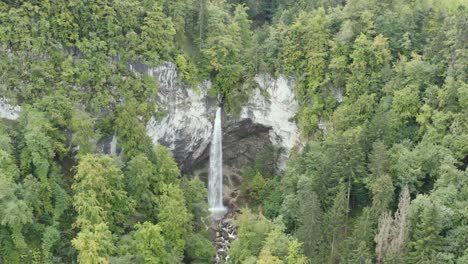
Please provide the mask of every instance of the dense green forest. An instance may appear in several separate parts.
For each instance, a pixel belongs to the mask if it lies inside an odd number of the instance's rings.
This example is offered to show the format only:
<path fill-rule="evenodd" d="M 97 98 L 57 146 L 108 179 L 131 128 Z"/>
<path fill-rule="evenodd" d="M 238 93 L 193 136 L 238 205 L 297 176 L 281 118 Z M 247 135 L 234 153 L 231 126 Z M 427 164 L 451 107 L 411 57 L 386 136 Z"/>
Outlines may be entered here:
<path fill-rule="evenodd" d="M 468 263 L 468 4 L 465 0 L 144 0 L 2 0 L 0 4 L 0 96 L 23 107 L 18 121 L 0 121 L 0 263 L 212 263 L 215 250 L 206 227 L 208 213 L 206 185 L 198 178 L 190 179 L 181 173 L 175 161 L 164 147 L 153 146 L 144 125 L 158 111 L 153 99 L 158 91 L 158 79 L 132 71 L 127 64 L 136 61 L 155 67 L 166 61 L 174 62 L 184 82 L 194 87 L 203 80 L 212 80 L 210 94 L 223 96 L 225 112 L 235 113 L 249 97 L 248 83 L 258 73 L 293 76 L 296 81 L 295 92 L 300 104 L 295 120 L 300 127 L 302 147 L 294 152 L 285 171 L 270 175 L 260 166 L 246 170 L 241 190 L 247 201 L 237 218 L 238 238 L 230 248 L 230 263 L 287 264 L 322 263 Z M 95 143 L 116 133 L 124 153 L 120 158 L 100 154 Z"/>

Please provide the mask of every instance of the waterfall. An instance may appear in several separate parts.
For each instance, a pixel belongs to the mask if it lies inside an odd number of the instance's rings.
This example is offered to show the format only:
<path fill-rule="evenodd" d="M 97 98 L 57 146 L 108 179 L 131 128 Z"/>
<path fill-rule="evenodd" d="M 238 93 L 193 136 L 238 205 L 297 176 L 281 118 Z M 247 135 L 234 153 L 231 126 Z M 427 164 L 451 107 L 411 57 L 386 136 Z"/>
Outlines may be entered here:
<path fill-rule="evenodd" d="M 114 132 L 112 139 L 110 143 L 109 151 L 109 155 L 113 156 L 117 156 L 117 138 L 115 133 Z"/>
<path fill-rule="evenodd" d="M 222 110 L 220 106 L 217 110 L 214 125 L 211 144 L 210 153 L 210 167 L 208 183 L 208 199 L 210 207 L 211 214 L 219 213 L 224 214 L 226 209 L 223 205 L 223 186 L 222 181 L 223 177 L 222 170 L 222 128 L 221 124 L 222 114 Z"/>

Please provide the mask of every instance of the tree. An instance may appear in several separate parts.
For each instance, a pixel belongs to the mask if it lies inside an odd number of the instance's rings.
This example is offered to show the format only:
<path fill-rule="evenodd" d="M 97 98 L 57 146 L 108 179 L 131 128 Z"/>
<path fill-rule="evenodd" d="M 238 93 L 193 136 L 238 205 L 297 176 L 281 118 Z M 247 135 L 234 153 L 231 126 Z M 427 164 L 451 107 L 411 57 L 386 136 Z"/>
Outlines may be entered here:
<path fill-rule="evenodd" d="M 353 227 L 352 234 L 346 238 L 346 240 L 344 243 L 345 247 L 345 251 L 343 255 L 343 259 L 351 263 L 361 263 L 365 264 L 369 263 L 373 263 L 374 256 L 373 252 L 374 246 L 373 242 L 377 219 L 375 216 L 375 212 L 371 208 L 367 207 L 363 209 L 363 210 L 360 216 L 356 218 L 356 221 Z"/>
<path fill-rule="evenodd" d="M 250 209 L 246 208 L 242 209 L 241 213 L 236 220 L 236 224 L 238 228 L 238 239 L 233 241 L 231 245 L 230 251 L 230 255 L 234 263 L 242 263 L 251 257 L 255 257 L 259 255 L 262 249 L 264 240 L 271 229 L 271 223 L 266 219 L 263 216 L 253 213 Z"/>
<path fill-rule="evenodd" d="M 43 262 L 48 263 L 52 263 L 52 256 L 53 256 L 52 252 L 51 252 L 53 248 L 60 240 L 60 232 L 56 227 L 52 226 L 48 226 L 45 230 L 43 234 L 41 247 L 42 249 Z"/>
<path fill-rule="evenodd" d="M 169 151 L 163 146 L 157 145 L 155 150 L 157 159 L 156 166 L 158 174 L 162 183 L 173 184 L 177 182 L 181 175 L 180 170 L 177 165 L 174 159 L 171 155 Z"/>
<path fill-rule="evenodd" d="M 169 255 L 165 247 L 165 242 L 163 237 L 161 234 L 161 230 L 160 226 L 151 224 L 150 222 L 145 222 L 142 224 L 136 224 L 135 227 L 136 232 L 132 235 L 135 241 L 135 245 L 136 255 L 141 256 L 143 260 L 142 263 L 171 263 Z"/>
<path fill-rule="evenodd" d="M 346 192 L 345 185 L 341 184 L 336 195 L 335 200 L 332 207 L 325 213 L 324 217 L 325 231 L 324 229 L 327 245 L 330 252 L 329 257 L 330 262 L 333 262 L 338 256 L 336 246 L 342 238 L 342 234 L 347 224 L 346 221 L 348 213 L 348 209 L 346 196 Z"/>
<path fill-rule="evenodd" d="M 186 252 L 187 256 L 190 260 L 190 263 L 206 263 L 212 261 L 215 254 L 215 249 L 211 241 L 201 234 L 197 233 L 198 234 L 193 234 L 188 238 L 187 243 Z"/>
<path fill-rule="evenodd" d="M 143 219 L 154 219 L 158 211 L 157 204 L 160 184 L 162 183 L 154 164 L 150 162 L 144 154 L 139 154 L 132 158 L 127 164 L 124 182 L 129 196 L 132 197 L 135 202 L 135 210 L 141 215 Z"/>
<path fill-rule="evenodd" d="M 372 150 L 369 157 L 369 169 L 372 174 L 373 178 L 376 179 L 380 176 L 382 176 L 387 173 L 388 173 L 389 165 L 387 150 L 385 144 L 381 141 L 376 141 L 378 142 L 374 142 L 372 146 Z"/>
<path fill-rule="evenodd" d="M 441 234 L 443 228 L 442 224 L 443 222 L 440 211 L 443 210 L 439 204 L 438 206 L 437 201 L 429 200 L 427 196 L 420 195 L 414 201 L 414 203 L 411 209 L 411 219 L 414 224 L 412 227 L 410 240 L 407 255 L 407 261 L 410 263 L 432 263 L 440 261 L 438 255 L 441 250 L 443 242 Z"/>
<path fill-rule="evenodd" d="M 246 53 L 242 52 L 243 48 L 249 49 L 249 46 L 244 47 L 241 45 L 250 45 L 252 33 L 250 27 L 250 22 L 246 13 L 246 8 L 242 6 L 237 6 L 234 12 L 233 18 L 226 9 L 223 1 L 209 3 L 207 12 L 208 11 L 206 39 L 202 51 L 205 61 L 205 69 L 206 74 L 213 77 L 213 81 L 211 93 L 215 95 L 220 95 L 227 110 L 233 110 L 239 104 L 233 99 L 239 96 L 239 89 L 234 89 L 239 87 L 239 83 L 244 76 L 248 74 L 246 65 L 250 60 Z"/>
<path fill-rule="evenodd" d="M 151 140 L 146 133 L 146 128 L 139 119 L 138 116 L 146 111 L 144 104 L 140 104 L 134 99 L 125 100 L 125 103 L 117 108 L 117 115 L 114 127 L 117 134 L 118 140 L 122 146 L 126 160 L 129 160 L 138 154 L 141 153 L 145 154 L 151 161 L 154 161 L 154 157 L 153 146 Z"/>
<path fill-rule="evenodd" d="M 338 133 L 332 137 L 327 138 L 325 145 L 325 162 L 323 170 L 323 177 L 328 174 L 330 179 L 323 180 L 329 182 L 324 186 L 319 187 L 330 189 L 331 198 L 341 191 L 338 187 L 341 187 L 340 183 L 346 183 L 346 206 L 347 206 L 346 210 L 349 211 L 350 209 L 352 194 L 357 194 L 359 189 L 363 187 L 362 185 L 363 179 L 366 175 L 365 170 L 365 160 L 363 146 L 363 137 L 364 133 L 362 127 L 356 127 L 358 128 L 349 129 L 342 133 Z M 323 203 L 326 206 L 331 206 L 332 198 Z M 348 219 L 346 216 L 345 221 L 346 223 Z M 331 170 L 325 166 L 330 166 Z M 322 190 L 316 192 L 322 192 Z"/>
<path fill-rule="evenodd" d="M 379 215 L 387 210 L 393 200 L 394 187 L 392 183 L 392 179 L 387 175 L 382 175 L 376 179 L 372 185 L 372 192 L 373 196 L 372 205 L 374 209 L 377 213 Z"/>
<path fill-rule="evenodd" d="M 388 211 L 382 214 L 379 220 L 379 226 L 378 231 L 375 237 L 377 259 L 379 263 L 388 260 L 401 260 L 404 255 L 408 239 L 409 225 L 410 196 L 408 187 L 404 187 L 400 195 L 398 209 L 393 218 Z"/>
<path fill-rule="evenodd" d="M 209 211 L 208 210 L 209 206 L 207 200 L 208 192 L 204 182 L 197 178 L 193 178 L 195 179 L 182 181 L 182 187 L 188 211 L 193 215 L 193 221 L 194 231 L 200 231 L 204 230 L 205 220 L 209 215 Z M 197 238 L 197 240 L 201 240 L 201 238 Z"/>
<path fill-rule="evenodd" d="M 263 206 L 264 214 L 267 218 L 271 219 L 276 218 L 279 214 L 283 200 L 283 195 L 282 188 L 281 179 L 279 176 L 268 179 L 260 195 Z"/>
<path fill-rule="evenodd" d="M 330 37 L 329 26 L 330 21 L 326 15 L 325 10 L 321 8 L 312 13 L 306 12 L 300 12 L 296 21 L 291 27 L 288 32 L 285 41 L 285 45 L 282 56 L 285 63 L 284 67 L 286 72 L 301 71 L 305 74 L 305 81 L 304 85 L 300 85 L 299 98 L 303 101 L 313 99 L 319 88 L 324 84 L 325 78 L 325 70 L 327 67 L 327 52 L 329 48 L 328 43 Z"/>
<path fill-rule="evenodd" d="M 302 242 L 305 254 L 311 259 L 314 255 L 321 237 L 320 228 L 322 224 L 322 211 L 316 194 L 312 189 L 310 179 L 304 177 L 299 180 L 298 200 L 301 201 L 299 205 L 299 214 L 298 218 L 299 226 L 296 232 L 298 239 Z"/>
<path fill-rule="evenodd" d="M 184 249 L 186 245 L 186 238 L 191 231 L 190 221 L 192 217 L 185 206 L 185 200 L 182 191 L 179 186 L 172 184 L 161 184 L 161 194 L 159 198 L 159 209 L 158 219 L 161 230 L 169 251 L 171 262 L 177 262 L 182 261 Z"/>
<path fill-rule="evenodd" d="M 70 123 L 70 127 L 74 133 L 74 136 L 72 142 L 79 150 L 78 154 L 82 155 L 94 153 L 95 149 L 95 144 L 97 136 L 94 128 L 94 124 L 95 120 L 85 113 L 79 110 L 75 110 L 71 118 Z"/>
<path fill-rule="evenodd" d="M 300 12 L 297 19 L 286 32 L 284 38 L 284 45 L 281 56 L 283 63 L 282 67 L 286 73 L 301 73 L 300 81 L 297 86 L 298 93 L 298 98 L 304 105 L 299 113 L 299 124 L 303 133 L 306 135 L 313 130 L 318 122 L 319 118 L 322 114 L 326 97 L 325 85 L 327 81 L 325 72 L 328 64 L 327 53 L 329 49 L 330 28 L 330 21 L 326 14 L 324 9 L 320 8 L 312 12 Z"/>
<path fill-rule="evenodd" d="M 273 221 L 272 227 L 270 231 L 267 235 L 265 239 L 262 251 L 266 249 L 273 255 L 279 258 L 280 260 L 285 261 L 288 255 L 289 249 L 289 244 L 291 237 L 284 233 L 286 228 L 282 222 L 281 216 Z M 262 254 L 260 251 L 260 257 Z"/>
<path fill-rule="evenodd" d="M 239 40 L 238 31 L 230 32 L 229 24 L 228 26 L 225 21 L 229 21 L 229 14 L 224 10 L 221 4 L 210 3 L 208 6 L 207 35 L 205 45 L 203 52 L 209 63 L 210 70 L 218 71 L 222 69 L 228 61 L 231 56 L 234 60 L 238 56 L 240 47 L 237 41 Z"/>
<path fill-rule="evenodd" d="M 257 263 L 265 263 L 266 260 L 274 261 L 277 259 L 283 263 L 306 263 L 307 258 L 302 254 L 300 249 L 301 245 L 295 238 L 285 233 L 285 227 L 282 221 L 282 217 L 280 216 L 273 221 L 271 230 L 266 236 L 262 250 L 260 252 Z"/>
<path fill-rule="evenodd" d="M 281 261 L 278 257 L 272 255 L 269 248 L 268 247 L 264 247 L 261 251 L 258 259 L 256 263 L 257 264 L 282 264 L 285 262 Z"/>
<path fill-rule="evenodd" d="M 77 258 L 79 263 L 102 264 L 107 264 L 109 257 L 113 252 L 114 248 L 112 241 L 112 235 L 105 223 L 99 223 L 88 226 L 83 230 L 78 233 L 77 237 L 72 240 L 73 245 L 79 253 Z"/>
<path fill-rule="evenodd" d="M 395 224 L 393 234 L 393 239 L 390 245 L 390 251 L 392 255 L 399 256 L 403 256 L 407 242 L 408 237 L 409 225 L 409 221 L 408 216 L 409 218 L 410 200 L 411 200 L 409 190 L 407 187 L 404 187 L 400 195 L 398 207 L 397 213 L 396 211 L 395 216 L 395 220 L 394 218 Z"/>
<path fill-rule="evenodd" d="M 142 55 L 152 63 L 157 63 L 164 59 L 169 57 L 169 53 L 173 50 L 173 39 L 176 32 L 172 20 L 163 13 L 163 8 L 158 0 L 157 2 L 156 0 L 144 20 L 143 25 L 141 28 L 141 35 L 142 43 L 139 49 L 141 50 Z"/>
<path fill-rule="evenodd" d="M 59 129 L 63 129 L 70 125 L 70 121 L 73 115 L 72 106 L 71 102 L 64 96 L 57 94 L 52 95 L 41 98 L 41 100 L 34 104 L 34 108 L 38 111 L 44 113 L 46 118 L 50 121 L 51 125 Z"/>
<path fill-rule="evenodd" d="M 415 118 L 421 105 L 421 101 L 419 97 L 418 91 L 414 89 L 418 87 L 410 86 L 398 91 L 395 91 L 394 102 L 392 106 L 395 112 L 403 119 Z"/>
<path fill-rule="evenodd" d="M 289 243 L 288 252 L 287 259 L 286 257 L 287 263 L 301 264 L 305 264 L 308 263 L 307 257 L 301 254 L 301 243 L 300 243 L 296 240 L 291 240 Z"/>
<path fill-rule="evenodd" d="M 288 193 L 290 194 L 285 194 L 280 210 L 280 214 L 283 218 L 283 220 L 288 228 L 292 230 L 295 230 L 297 226 L 299 207 L 299 203 L 297 195 L 293 193 Z"/>
<path fill-rule="evenodd" d="M 15 261 L 19 262 L 19 256 L 27 251 L 27 244 L 24 236 L 22 232 L 25 225 L 29 224 L 33 222 L 33 216 L 32 209 L 23 199 L 19 199 L 16 195 L 16 191 L 21 187 L 16 185 L 12 176 L 16 176 L 18 172 L 17 166 L 11 167 L 9 171 L 3 169 L 10 158 L 6 151 L 0 150 L 0 171 L 0 232 L 7 233 L 9 237 L 6 239 L 2 237 L 0 241 L 2 241 L 2 245 L 0 249 L 5 250 L 6 244 L 11 243 L 12 245 L 11 251 L 6 251 L 4 256 L 0 257 L 0 260 L 4 260 L 4 261 L 16 259 Z"/>
<path fill-rule="evenodd" d="M 50 136 L 56 134 L 56 129 L 48 122 L 43 113 L 35 111 L 30 108 L 26 108 L 22 113 L 20 120 L 21 140 L 20 147 L 21 151 L 20 155 L 22 175 L 26 175 L 30 173 L 40 181 L 40 189 L 35 192 L 39 192 L 44 212 L 42 213 L 52 213 L 52 176 L 55 156 L 57 152 L 63 153 L 64 149 L 63 143 L 55 140 Z"/>
<path fill-rule="evenodd" d="M 185 33 L 186 21 L 189 20 L 189 16 L 188 18 L 189 13 L 193 7 L 191 6 L 195 3 L 191 0 L 176 0 L 174 1 L 164 1 L 165 3 L 165 10 L 167 14 L 171 19 L 174 25 L 175 32 L 181 34 Z"/>
<path fill-rule="evenodd" d="M 363 94 L 378 93 L 384 82 L 385 78 L 384 72 L 389 67 L 390 53 L 388 49 L 387 39 L 382 35 L 376 36 L 373 41 L 366 35 L 361 33 L 356 39 L 354 43 L 354 49 L 351 55 L 350 55 L 353 61 L 349 68 L 351 73 L 348 78 L 346 86 L 346 93 L 353 101 Z"/>
<path fill-rule="evenodd" d="M 119 168 L 117 167 L 113 158 L 109 156 L 98 157 L 93 155 L 88 154 L 83 156 L 80 160 L 76 168 L 75 181 L 71 187 L 74 192 L 73 202 L 73 206 L 77 213 L 77 218 L 74 225 L 83 230 L 88 228 L 88 226 L 95 226 L 104 223 L 106 227 L 113 231 L 121 230 L 128 222 L 128 215 L 132 215 L 134 208 L 134 201 L 128 197 L 123 184 L 123 176 Z"/>
<path fill-rule="evenodd" d="M 256 203 L 260 202 L 260 194 L 262 191 L 266 183 L 264 178 L 263 177 L 260 172 L 257 171 L 254 176 L 250 183 L 249 194 L 249 195 Z"/>
<path fill-rule="evenodd" d="M 249 8 L 244 5 L 236 5 L 235 7 L 234 14 L 232 23 L 238 27 L 240 32 L 241 45 L 245 50 L 249 50 L 251 48 L 252 42 L 252 36 L 253 34 L 251 28 L 251 22 L 247 13 L 247 12 Z"/>

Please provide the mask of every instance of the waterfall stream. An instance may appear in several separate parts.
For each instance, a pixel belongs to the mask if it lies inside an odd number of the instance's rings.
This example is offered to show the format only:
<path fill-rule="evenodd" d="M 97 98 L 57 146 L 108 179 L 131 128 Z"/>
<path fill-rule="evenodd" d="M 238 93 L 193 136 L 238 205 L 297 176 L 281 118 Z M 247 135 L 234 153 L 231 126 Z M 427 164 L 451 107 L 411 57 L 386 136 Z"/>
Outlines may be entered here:
<path fill-rule="evenodd" d="M 115 133 L 114 132 L 112 139 L 110 143 L 109 151 L 109 155 L 113 156 L 117 156 L 117 138 Z"/>
<path fill-rule="evenodd" d="M 211 144 L 210 153 L 210 167 L 208 183 L 208 201 L 210 206 L 210 210 L 213 216 L 223 216 L 227 209 L 223 206 L 223 186 L 222 179 L 223 181 L 222 166 L 222 127 L 221 123 L 222 119 L 222 109 L 220 106 L 217 110 L 214 125 Z"/>

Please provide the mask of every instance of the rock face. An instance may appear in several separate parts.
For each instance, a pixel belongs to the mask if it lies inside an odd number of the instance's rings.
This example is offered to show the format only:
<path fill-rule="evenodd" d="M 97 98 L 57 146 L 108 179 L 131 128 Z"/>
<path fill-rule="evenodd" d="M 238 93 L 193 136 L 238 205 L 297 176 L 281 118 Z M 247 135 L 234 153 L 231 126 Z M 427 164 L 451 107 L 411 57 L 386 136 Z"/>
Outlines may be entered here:
<path fill-rule="evenodd" d="M 298 143 L 299 131 L 297 126 L 292 119 L 296 113 L 298 105 L 293 92 L 294 83 L 292 79 L 281 77 L 275 79 L 268 75 L 264 74 L 256 76 L 255 81 L 257 87 L 252 90 L 249 101 L 241 108 L 240 117 L 223 116 L 223 163 L 230 167 L 227 171 L 232 171 L 236 175 L 236 170 L 252 164 L 258 152 L 273 146 L 278 147 L 273 154 L 275 163 L 268 167 L 284 168 L 292 148 Z M 157 102 L 159 112 L 163 114 L 161 118 L 153 117 L 147 124 L 147 133 L 152 139 L 153 143 L 163 145 L 169 148 L 181 168 L 185 172 L 201 168 L 208 163 L 212 129 L 212 122 L 219 103 L 217 99 L 208 95 L 208 91 L 211 86 L 210 81 L 204 81 L 196 88 L 189 87 L 178 79 L 177 67 L 172 63 L 167 62 L 157 68 L 149 68 L 140 63 L 133 63 L 129 65 L 132 70 L 158 78 L 160 87 Z M 0 98 L 0 118 L 14 120 L 18 117 L 22 107 L 12 105 L 4 98 Z"/>
<path fill-rule="evenodd" d="M 247 105 L 242 108 L 241 119 L 251 119 L 253 123 L 260 124 L 272 128 L 269 132 L 270 141 L 275 145 L 283 147 L 284 151 L 281 152 L 282 156 L 279 160 L 278 166 L 283 169 L 289 156 L 291 149 L 298 143 L 299 135 L 297 124 L 291 121 L 298 109 L 298 105 L 293 90 L 294 83 L 292 79 L 287 79 L 283 77 L 275 79 L 268 75 L 258 75 L 255 80 L 259 87 L 255 89 L 254 93 Z"/>
<path fill-rule="evenodd" d="M 16 120 L 18 118 L 21 111 L 21 107 L 20 106 L 16 106 L 9 104 L 7 100 L 4 98 L 0 98 L 0 118 L 12 120 Z"/>
<path fill-rule="evenodd" d="M 274 145 L 282 148 L 276 165 L 280 168 L 284 168 L 291 149 L 297 144 L 299 132 L 297 125 L 291 120 L 297 111 L 298 105 L 293 92 L 293 80 L 282 77 L 275 79 L 267 75 L 260 75 L 255 78 L 258 87 L 254 89 L 253 94 L 247 104 L 243 106 L 239 118 L 223 116 L 223 162 L 230 166 L 238 168 L 254 162 L 257 151 L 268 145 Z M 167 63 L 154 69 L 132 66 L 134 69 L 158 78 L 160 85 L 159 94 L 157 100 L 160 111 L 166 113 L 162 119 L 152 118 L 147 125 L 147 132 L 155 144 L 161 144 L 169 148 L 183 171 L 188 171 L 207 163 L 212 132 L 212 121 L 219 102 L 216 98 L 208 96 L 207 92 L 211 85 L 209 81 L 203 82 L 197 89 L 187 86 L 178 79 L 175 65 L 171 63 Z"/>
<path fill-rule="evenodd" d="M 202 155 L 209 145 L 212 132 L 212 124 L 209 118 L 213 116 L 217 102 L 215 98 L 211 98 L 207 96 L 207 91 L 210 85 L 210 82 L 205 82 L 200 85 L 197 90 L 185 85 L 177 79 L 177 72 L 174 64 L 168 63 L 154 69 L 148 69 L 148 74 L 158 78 L 160 86 L 158 101 L 159 110 L 167 114 L 160 120 L 153 117 L 147 124 L 147 132 L 155 144 L 161 144 L 169 148 L 177 161 L 183 170 L 189 169 Z"/>

